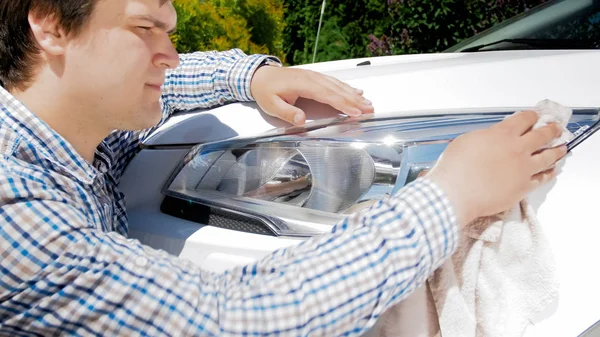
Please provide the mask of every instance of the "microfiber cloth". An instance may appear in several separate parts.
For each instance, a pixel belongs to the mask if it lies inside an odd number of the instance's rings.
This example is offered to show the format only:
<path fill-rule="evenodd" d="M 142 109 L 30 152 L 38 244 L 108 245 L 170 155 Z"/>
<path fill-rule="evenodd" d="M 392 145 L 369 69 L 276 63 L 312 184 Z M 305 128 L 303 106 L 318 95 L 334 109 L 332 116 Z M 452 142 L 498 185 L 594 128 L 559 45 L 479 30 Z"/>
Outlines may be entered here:
<path fill-rule="evenodd" d="M 550 148 L 562 145 L 566 143 L 573 138 L 573 134 L 566 128 L 572 115 L 572 109 L 550 100 L 546 99 L 547 100 L 540 101 L 533 110 L 537 112 L 539 118 L 537 123 L 533 127 L 534 129 L 548 124 L 549 123 L 557 123 L 562 127 L 563 131 L 561 135 L 545 147 Z"/>
<path fill-rule="evenodd" d="M 513 208 L 498 215 L 476 219 L 463 230 L 457 250 L 427 281 L 427 285 L 418 289 L 417 293 L 384 313 L 375 326 L 367 335 L 371 337 L 412 336 L 429 337 L 520 337 L 534 317 L 557 299 L 559 285 L 552 251 L 543 233 L 543 229 L 527 200 L 523 200 Z M 534 107 L 540 118 L 534 129 L 555 122 L 563 127 L 563 133 L 545 147 L 554 147 L 564 144 L 574 136 L 566 129 L 572 110 L 550 100 L 543 100 Z M 415 305 L 415 298 L 419 299 L 419 304 Z M 406 313 L 412 311 L 408 320 Z"/>

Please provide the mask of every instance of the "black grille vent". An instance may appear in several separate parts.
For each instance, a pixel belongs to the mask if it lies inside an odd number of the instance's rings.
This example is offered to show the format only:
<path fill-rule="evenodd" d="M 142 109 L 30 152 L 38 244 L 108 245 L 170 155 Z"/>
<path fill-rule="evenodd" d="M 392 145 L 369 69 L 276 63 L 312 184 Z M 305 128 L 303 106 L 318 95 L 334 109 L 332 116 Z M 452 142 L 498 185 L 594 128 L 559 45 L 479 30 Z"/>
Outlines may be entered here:
<path fill-rule="evenodd" d="M 213 208 L 193 202 L 167 196 L 163 201 L 161 205 L 161 211 L 166 214 L 187 220 L 216 227 L 234 230 L 244 232 L 272 236 L 276 236 L 274 232 L 266 225 L 261 221 L 235 213 L 219 209 Z"/>

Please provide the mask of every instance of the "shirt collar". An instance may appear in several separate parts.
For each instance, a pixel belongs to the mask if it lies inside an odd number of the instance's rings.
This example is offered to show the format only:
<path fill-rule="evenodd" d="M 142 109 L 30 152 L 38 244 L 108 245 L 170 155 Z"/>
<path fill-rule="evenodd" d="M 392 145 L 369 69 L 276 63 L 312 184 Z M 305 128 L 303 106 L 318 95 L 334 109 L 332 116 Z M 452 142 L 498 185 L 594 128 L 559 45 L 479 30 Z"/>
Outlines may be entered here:
<path fill-rule="evenodd" d="M 19 136 L 28 142 L 47 159 L 78 180 L 86 184 L 91 184 L 99 173 L 95 168 L 80 155 L 75 150 L 69 142 L 56 132 L 47 124 L 33 113 L 21 102 L 0 86 L 0 121 Z"/>

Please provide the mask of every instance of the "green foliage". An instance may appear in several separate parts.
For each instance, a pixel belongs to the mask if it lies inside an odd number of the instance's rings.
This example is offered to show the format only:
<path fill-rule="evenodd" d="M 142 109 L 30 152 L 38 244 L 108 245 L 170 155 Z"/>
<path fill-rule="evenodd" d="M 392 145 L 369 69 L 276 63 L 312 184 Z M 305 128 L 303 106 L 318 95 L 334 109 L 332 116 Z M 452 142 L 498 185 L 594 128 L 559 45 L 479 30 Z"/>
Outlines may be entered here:
<path fill-rule="evenodd" d="M 316 61 L 324 61 L 382 55 L 435 52 L 441 51 L 516 14 L 547 0 L 354 0 L 350 1 L 328 0 L 318 46 Z M 179 52 L 190 52 L 198 50 L 221 50 L 239 48 L 248 53 L 266 53 L 277 56 L 289 64 L 300 64 L 312 62 L 313 53 L 317 32 L 322 0 L 173 0 L 179 16 L 177 32 L 171 37 Z"/>
<path fill-rule="evenodd" d="M 339 59 L 362 57 L 366 55 L 366 47 L 369 42 L 368 35 L 373 32 L 383 33 L 384 31 L 379 27 L 390 19 L 386 12 L 386 0 L 356 0 L 354 1 L 328 1 L 321 30 L 317 59 L 322 61 L 331 60 L 335 55 Z M 299 64 L 311 62 L 317 32 L 322 0 L 307 0 L 303 1 L 289 0 L 285 2 L 285 27 L 283 33 L 283 46 L 289 62 L 293 64 Z M 328 39 L 325 44 L 322 39 Z"/>
<path fill-rule="evenodd" d="M 545 0 L 518 0 L 508 1 L 486 0 L 472 0 L 468 1 L 456 0 L 390 0 L 388 9 L 391 19 L 391 24 L 387 30 L 390 40 L 393 54 L 437 52 L 441 51 L 502 21 L 538 4 L 545 2 Z"/>
<path fill-rule="evenodd" d="M 327 1 L 317 56 L 317 61 L 384 55 L 413 53 L 436 52 L 441 51 L 516 14 L 520 13 L 547 0 L 363 0 L 343 1 Z M 322 0 L 286 0 L 285 25 L 283 33 L 284 50 L 291 64 L 311 63 L 316 36 Z"/>
<path fill-rule="evenodd" d="M 265 53 L 277 56 L 284 59 L 282 44 L 283 18 L 283 6 L 280 0 L 176 0 L 173 2 L 178 14 L 177 31 L 171 38 L 178 52 L 191 52 L 201 50 L 225 50 L 238 47 L 248 54 L 259 53 Z"/>
<path fill-rule="evenodd" d="M 316 62 L 331 60 L 336 60 L 345 58 L 345 56 L 351 53 L 351 46 L 348 42 L 347 36 L 341 31 L 337 18 L 325 22 L 319 41 L 318 57 L 316 58 Z"/>

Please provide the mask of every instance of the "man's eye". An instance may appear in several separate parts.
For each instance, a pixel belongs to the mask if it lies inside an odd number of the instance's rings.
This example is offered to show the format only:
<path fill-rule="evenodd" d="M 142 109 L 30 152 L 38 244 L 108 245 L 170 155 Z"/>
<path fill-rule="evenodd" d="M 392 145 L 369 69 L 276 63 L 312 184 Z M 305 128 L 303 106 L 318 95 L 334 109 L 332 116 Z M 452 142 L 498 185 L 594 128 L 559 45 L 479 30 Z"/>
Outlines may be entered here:
<path fill-rule="evenodd" d="M 145 31 L 149 31 L 153 28 L 152 27 L 144 26 L 138 26 L 137 28 L 142 30 Z"/>

